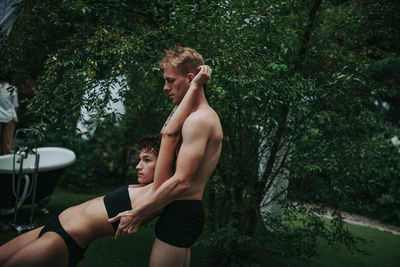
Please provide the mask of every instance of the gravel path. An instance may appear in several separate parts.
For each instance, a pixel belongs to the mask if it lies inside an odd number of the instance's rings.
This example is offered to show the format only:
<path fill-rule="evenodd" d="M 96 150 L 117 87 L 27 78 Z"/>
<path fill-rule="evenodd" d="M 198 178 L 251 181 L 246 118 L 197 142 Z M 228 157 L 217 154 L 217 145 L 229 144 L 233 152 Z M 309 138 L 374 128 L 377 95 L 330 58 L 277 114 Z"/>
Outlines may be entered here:
<path fill-rule="evenodd" d="M 364 226 L 382 231 L 388 232 L 394 235 L 399 236 L 400 236 L 400 227 L 395 226 L 388 224 L 383 223 L 379 221 L 373 220 L 359 215 L 351 214 L 350 214 L 346 212 L 341 212 L 341 216 L 343 217 L 343 221 L 352 224 Z M 326 217 L 333 217 L 329 214 L 327 214 Z"/>
<path fill-rule="evenodd" d="M 341 212 L 340 214 L 345 222 L 352 224 L 363 226 L 364 226 L 382 231 L 388 232 L 394 235 L 399 236 L 400 236 L 400 227 L 395 226 L 388 224 L 362 216 L 354 214 L 350 214 L 346 212 Z M 331 219 L 333 218 L 332 213 L 333 215 L 333 209 L 329 208 L 325 208 L 327 209 L 324 209 L 324 214 L 314 212 L 316 215 Z M 317 208 L 316 206 L 310 205 L 306 205 L 307 209 L 311 210 Z"/>

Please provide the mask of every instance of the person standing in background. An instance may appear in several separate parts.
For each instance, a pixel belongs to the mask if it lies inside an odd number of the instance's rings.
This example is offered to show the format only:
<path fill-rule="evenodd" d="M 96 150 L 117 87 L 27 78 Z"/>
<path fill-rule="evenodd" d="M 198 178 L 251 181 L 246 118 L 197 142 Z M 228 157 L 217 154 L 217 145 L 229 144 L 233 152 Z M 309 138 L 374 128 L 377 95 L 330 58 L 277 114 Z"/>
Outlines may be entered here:
<path fill-rule="evenodd" d="M 0 74 L 0 134 L 2 138 L 0 153 L 2 155 L 11 153 L 13 146 L 13 140 L 16 122 L 18 121 L 17 115 L 18 101 L 18 97 L 17 88 L 9 84 L 5 76 Z"/>

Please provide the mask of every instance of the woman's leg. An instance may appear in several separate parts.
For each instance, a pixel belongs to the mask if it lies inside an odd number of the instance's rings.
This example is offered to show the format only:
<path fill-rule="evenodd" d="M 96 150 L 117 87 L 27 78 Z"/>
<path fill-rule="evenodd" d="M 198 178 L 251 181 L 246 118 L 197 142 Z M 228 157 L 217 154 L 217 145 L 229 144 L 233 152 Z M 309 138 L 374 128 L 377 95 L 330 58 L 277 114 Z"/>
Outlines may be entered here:
<path fill-rule="evenodd" d="M 38 266 L 63 266 L 58 264 L 53 264 L 53 262 L 57 263 L 63 259 L 63 257 L 68 257 L 68 249 L 65 242 L 59 234 L 52 231 L 47 232 L 39 238 L 39 234 L 43 227 L 40 227 L 16 237 L 0 247 L 0 266 L 3 266 L 6 262 L 8 266 L 19 266 L 18 264 L 26 265 L 29 261 L 29 264 L 37 262 Z M 108 217 L 103 202 L 103 198 L 99 197 L 88 201 L 76 206 L 69 208 L 62 212 L 59 216 L 61 226 L 72 239 L 76 242 L 79 247 L 84 248 L 88 246 L 91 241 L 100 237 L 114 233 L 113 227 L 108 221 Z M 66 261 L 68 264 L 68 258 Z M 47 261 L 49 264 L 45 264 Z"/>
<path fill-rule="evenodd" d="M 32 242 L 27 245 L 20 250 L 14 255 L 5 263 L 4 267 L 24 267 L 28 266 L 32 267 L 36 266 L 40 267 L 47 266 L 53 266 L 68 267 L 68 250 L 66 245 L 64 241 L 61 236 L 54 232 L 46 232 L 41 238 L 37 238 Z"/>
<path fill-rule="evenodd" d="M 4 244 L 0 247 L 0 266 L 2 266 L 14 255 L 19 251 L 37 239 L 41 230 L 44 227 L 40 227 L 20 235 Z"/>

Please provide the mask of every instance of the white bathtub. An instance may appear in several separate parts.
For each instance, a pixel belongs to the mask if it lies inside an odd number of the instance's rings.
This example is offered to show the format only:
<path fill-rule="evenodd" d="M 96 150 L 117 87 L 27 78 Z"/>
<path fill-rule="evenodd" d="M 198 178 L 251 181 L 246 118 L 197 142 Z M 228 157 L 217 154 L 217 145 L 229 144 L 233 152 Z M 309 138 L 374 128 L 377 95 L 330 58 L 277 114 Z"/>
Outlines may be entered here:
<path fill-rule="evenodd" d="M 61 178 L 61 174 L 64 169 L 74 163 L 76 159 L 75 153 L 69 149 L 58 147 L 42 147 L 37 148 L 37 152 L 40 156 L 39 163 L 37 190 L 36 203 L 43 207 L 48 203 L 54 190 Z M 16 182 L 13 182 L 13 176 L 18 179 L 21 159 L 21 155 L 15 154 L 15 175 L 13 175 L 13 154 L 9 154 L 0 156 L 0 209 L 0 214 L 9 213 L 7 208 L 14 207 L 15 203 L 15 186 Z M 21 204 L 31 204 L 31 194 L 28 192 L 32 185 L 32 180 L 35 164 L 35 155 L 29 153 L 27 157 L 23 159 L 23 167 L 22 171 L 23 175 L 23 179 L 21 187 Z M 2 212 L 1 210 L 6 208 L 6 212 Z"/>
<path fill-rule="evenodd" d="M 67 167 L 73 164 L 76 158 L 75 153 L 71 150 L 65 148 L 57 147 L 38 147 L 36 152 L 40 155 L 39 166 L 39 173 L 42 172 L 60 169 Z M 0 156 L 0 174 L 13 174 L 13 154 L 9 154 Z M 23 160 L 23 173 L 33 173 L 34 169 L 35 161 L 35 154 L 29 154 L 27 158 Z M 21 155 L 15 155 L 16 159 L 15 168 L 15 173 L 19 173 Z"/>

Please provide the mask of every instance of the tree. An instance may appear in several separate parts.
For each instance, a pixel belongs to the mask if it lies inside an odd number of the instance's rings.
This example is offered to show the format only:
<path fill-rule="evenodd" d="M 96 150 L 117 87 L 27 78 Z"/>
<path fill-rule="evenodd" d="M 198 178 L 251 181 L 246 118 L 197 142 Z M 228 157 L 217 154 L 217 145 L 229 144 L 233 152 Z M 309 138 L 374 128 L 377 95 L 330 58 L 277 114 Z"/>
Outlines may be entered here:
<path fill-rule="evenodd" d="M 87 157 L 77 173 L 88 173 L 86 184 L 94 183 L 98 177 L 118 177 L 117 182 L 126 181 L 131 144 L 142 134 L 157 132 L 171 107 L 161 95 L 161 74 L 156 64 L 165 49 L 177 44 L 192 46 L 202 54 L 215 71 L 207 89 L 208 100 L 220 116 L 224 131 L 223 151 L 219 165 L 209 183 L 205 197 L 208 215 L 207 230 L 202 243 L 212 257 L 205 257 L 219 266 L 255 265 L 264 257 L 298 258 L 308 260 L 314 256 L 317 237 L 334 244 L 343 243 L 354 251 L 356 238 L 349 234 L 338 212 L 331 223 L 325 223 L 311 211 L 302 208 L 304 203 L 313 203 L 342 210 L 361 210 L 387 191 L 385 186 L 396 176 L 394 165 L 399 154 L 381 137 L 389 125 L 382 120 L 382 111 L 376 104 L 395 94 L 398 85 L 395 76 L 381 81 L 382 73 L 390 73 L 390 64 L 398 59 L 397 3 L 376 3 L 370 0 L 361 5 L 354 1 L 323 1 L 319 0 L 297 1 L 136 1 L 40 1 L 24 0 L 24 10 L 0 52 L 2 66 L 12 72 L 16 83 L 30 77 L 38 81 L 37 95 L 29 103 L 28 109 L 36 118 L 36 126 L 47 132 L 47 142 L 63 142 L 83 151 Z M 276 196 L 286 209 L 283 225 L 272 217 L 263 218 L 258 211 L 266 193 L 284 171 L 290 171 L 288 191 Z M 121 127 L 113 127 L 117 116 L 105 116 L 104 108 L 110 97 L 107 86 L 121 77 L 127 82 L 119 94 L 125 98 L 127 113 L 120 121 Z M 97 120 L 101 126 L 92 140 L 84 143 L 74 135 L 82 104 L 98 113 Z M 102 84 L 103 98 L 93 95 L 86 99 L 82 98 L 94 85 Z M 259 152 L 269 151 L 263 174 L 259 175 Z M 393 155 L 389 167 L 384 160 L 387 155 Z M 397 200 L 396 193 L 390 193 Z"/>

